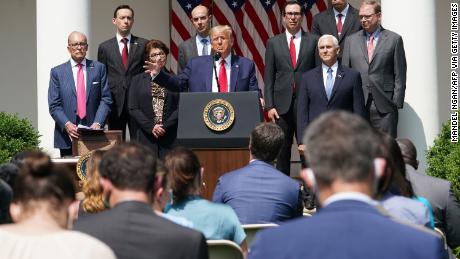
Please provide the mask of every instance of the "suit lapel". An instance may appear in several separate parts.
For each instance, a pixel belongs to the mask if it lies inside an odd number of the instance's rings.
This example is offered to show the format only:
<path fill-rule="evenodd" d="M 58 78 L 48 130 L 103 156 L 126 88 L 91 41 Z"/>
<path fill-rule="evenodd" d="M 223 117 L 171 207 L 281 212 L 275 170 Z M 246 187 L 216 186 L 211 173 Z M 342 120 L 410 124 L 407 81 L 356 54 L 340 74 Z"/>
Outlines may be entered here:
<path fill-rule="evenodd" d="M 111 42 L 112 47 L 111 47 L 113 58 L 114 56 L 116 60 L 116 64 L 118 65 L 120 71 L 126 71 L 126 70 L 123 65 L 120 50 L 119 52 L 119 47 L 116 36 L 114 37 Z"/>
<path fill-rule="evenodd" d="M 320 89 L 321 94 L 326 101 L 328 101 L 328 100 L 325 88 L 325 82 L 324 80 L 322 66 L 318 66 L 314 69 L 316 69 L 316 73 L 315 73 L 317 78 L 317 82 L 320 82 L 317 85 Z"/>
<path fill-rule="evenodd" d="M 344 35 L 346 35 L 348 30 L 349 30 L 352 25 L 352 18 L 354 15 L 354 9 L 350 4 L 348 10 L 348 11 L 346 15 L 345 21 L 342 28 L 342 32 L 339 38 L 339 43 L 344 37 Z"/>
<path fill-rule="evenodd" d="M 89 97 L 91 93 L 93 87 L 92 86 L 92 82 L 94 65 L 92 61 L 87 59 L 86 60 L 86 98 L 86 102 L 88 102 Z"/>
<path fill-rule="evenodd" d="M 302 53 L 306 50 L 306 46 L 305 45 L 307 44 L 308 40 L 306 33 L 303 30 L 301 34 L 301 39 L 299 52 L 296 63 L 296 68 L 295 66 L 294 70 L 298 67 L 299 67 L 302 61 L 304 56 L 308 56 L 304 53 Z"/>
<path fill-rule="evenodd" d="M 206 73 L 205 83 L 206 91 L 207 92 L 212 92 L 212 84 L 214 71 L 213 62 L 214 62 L 212 56 L 208 56 L 210 57 L 205 59 L 206 63 L 205 62 L 205 67 L 208 67 L 208 71 L 210 71 L 210 73 Z M 200 69 L 199 67 L 198 69 Z"/>
<path fill-rule="evenodd" d="M 331 99 L 330 97 L 329 102 L 334 99 L 335 94 L 338 90 L 339 89 L 345 75 L 345 74 L 340 65 L 339 65 L 337 70 L 335 80 L 332 91 L 331 95 Z"/>
<path fill-rule="evenodd" d="M 196 39 L 197 36 L 194 36 L 192 39 L 191 44 L 188 46 L 191 48 L 189 53 L 193 54 L 191 56 L 193 57 L 198 56 L 198 52 L 197 48 Z"/>
<path fill-rule="evenodd" d="M 293 70 L 295 69 L 292 64 L 291 58 L 290 57 L 290 53 L 289 44 L 286 37 L 286 32 L 284 32 L 280 34 L 278 39 L 279 43 L 279 44 L 276 45 L 281 47 L 281 53 L 287 61 L 290 66 L 292 69 Z M 284 52 L 283 50 L 284 48 Z M 299 53 L 300 55 L 300 52 Z M 298 65 L 298 62 L 297 63 Z"/>
<path fill-rule="evenodd" d="M 329 10 L 328 8 L 328 13 L 329 19 L 326 19 L 327 25 L 330 29 L 329 31 L 333 31 L 334 32 L 333 35 L 334 36 L 338 39 L 339 39 L 339 37 L 338 35 L 336 21 L 334 12 L 332 8 L 330 8 Z M 343 33 L 343 28 L 342 30 L 342 35 Z"/>
<path fill-rule="evenodd" d="M 382 27 L 378 38 L 378 41 L 376 46 L 375 46 L 372 59 L 370 63 L 374 63 L 373 62 L 383 47 L 384 45 L 385 47 L 385 41 L 387 40 L 387 36 L 388 36 L 386 32 Z"/>
<path fill-rule="evenodd" d="M 65 67 L 65 74 L 69 83 L 70 90 L 76 98 L 76 83 L 74 79 L 71 65 L 70 61 L 68 61 Z"/>
<path fill-rule="evenodd" d="M 136 55 L 135 56 L 137 49 L 138 51 L 138 44 L 137 37 L 133 35 L 131 35 L 130 47 L 128 55 L 128 69 L 127 69 L 128 71 L 130 67 Z M 121 59 L 121 54 L 120 57 Z"/>
<path fill-rule="evenodd" d="M 237 80 L 238 76 L 239 68 L 238 56 L 234 55 L 232 55 L 231 59 L 231 63 L 230 82 L 230 91 L 235 93 L 236 89 Z"/>
<path fill-rule="evenodd" d="M 360 32 L 360 37 L 359 44 L 365 58 L 365 60 L 369 65 L 369 61 L 367 49 L 366 35 L 364 30 L 363 29 L 361 34 Z"/>

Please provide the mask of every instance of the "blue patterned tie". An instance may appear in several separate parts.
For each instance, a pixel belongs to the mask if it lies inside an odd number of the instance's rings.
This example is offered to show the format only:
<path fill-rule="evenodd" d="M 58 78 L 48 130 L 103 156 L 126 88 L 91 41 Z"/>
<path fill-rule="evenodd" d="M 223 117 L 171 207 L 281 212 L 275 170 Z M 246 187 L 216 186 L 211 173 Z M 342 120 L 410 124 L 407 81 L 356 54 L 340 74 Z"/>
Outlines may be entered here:
<path fill-rule="evenodd" d="M 201 43 L 203 44 L 202 53 L 202 55 L 208 55 L 208 51 L 206 50 L 208 50 L 207 45 L 208 40 L 205 38 L 203 39 L 201 39 Z"/>
<path fill-rule="evenodd" d="M 330 100 L 333 87 L 333 79 L 332 74 L 333 70 L 330 68 L 329 67 L 327 71 L 326 88 L 326 92 L 328 100 Z"/>

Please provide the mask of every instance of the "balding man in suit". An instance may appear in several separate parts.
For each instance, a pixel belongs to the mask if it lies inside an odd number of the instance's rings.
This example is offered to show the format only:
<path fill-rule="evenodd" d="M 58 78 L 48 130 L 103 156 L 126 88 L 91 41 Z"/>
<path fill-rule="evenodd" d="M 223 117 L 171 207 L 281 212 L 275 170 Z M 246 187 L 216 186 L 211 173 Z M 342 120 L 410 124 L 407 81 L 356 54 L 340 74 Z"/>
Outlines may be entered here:
<path fill-rule="evenodd" d="M 406 74 L 407 70 L 405 52 L 401 36 L 391 31 L 385 29 L 380 25 L 381 17 L 381 7 L 379 3 L 373 0 L 365 0 L 360 8 L 359 13 L 363 30 L 362 30 L 346 38 L 342 59 L 342 64 L 357 70 L 361 73 L 363 90 L 367 108 L 370 110 L 370 121 L 372 126 L 390 134 L 392 137 L 397 137 L 398 110 L 403 107 L 405 94 L 406 82 Z"/>

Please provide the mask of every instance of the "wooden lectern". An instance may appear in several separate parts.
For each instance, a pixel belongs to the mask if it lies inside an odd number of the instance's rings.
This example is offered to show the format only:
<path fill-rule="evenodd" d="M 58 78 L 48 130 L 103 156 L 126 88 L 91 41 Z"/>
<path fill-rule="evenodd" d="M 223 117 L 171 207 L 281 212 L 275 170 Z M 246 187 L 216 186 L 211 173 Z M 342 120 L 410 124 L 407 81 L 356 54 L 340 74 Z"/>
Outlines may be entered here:
<path fill-rule="evenodd" d="M 207 199 L 211 200 L 218 178 L 225 173 L 247 165 L 249 161 L 249 151 L 248 149 L 250 133 L 255 126 L 263 120 L 262 110 L 259 101 L 259 97 L 257 92 L 232 92 L 230 93 L 181 93 L 180 97 L 178 114 L 179 120 L 177 138 L 179 145 L 185 146 L 193 150 L 200 160 L 200 164 L 204 167 L 204 181 L 205 185 L 203 189 L 202 196 Z M 230 127 L 225 130 L 216 130 L 209 127 L 206 123 L 209 112 L 207 113 L 210 103 L 218 100 L 223 100 L 231 105 L 234 113 L 234 119 Z"/>
<path fill-rule="evenodd" d="M 78 132 L 80 133 L 80 139 L 73 139 L 72 144 L 72 156 L 80 156 L 85 154 L 93 150 L 98 149 L 109 149 L 115 145 L 122 143 L 122 130 L 110 130 L 106 131 L 100 130 L 83 130 Z"/>

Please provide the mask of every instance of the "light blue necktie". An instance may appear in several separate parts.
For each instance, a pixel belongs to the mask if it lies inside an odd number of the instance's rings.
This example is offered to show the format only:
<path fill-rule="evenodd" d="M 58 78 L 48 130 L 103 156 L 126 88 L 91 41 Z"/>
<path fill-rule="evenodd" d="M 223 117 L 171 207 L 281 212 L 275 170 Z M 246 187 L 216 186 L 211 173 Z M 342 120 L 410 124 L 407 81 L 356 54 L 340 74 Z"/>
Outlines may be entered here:
<path fill-rule="evenodd" d="M 207 45 L 208 40 L 206 38 L 202 38 L 204 39 L 201 39 L 201 43 L 203 44 L 202 53 L 202 55 L 208 55 L 208 51 L 206 50 L 208 50 Z"/>
<path fill-rule="evenodd" d="M 329 67 L 327 71 L 326 88 L 326 92 L 328 100 L 330 100 L 332 92 L 333 86 L 333 79 L 332 74 L 333 70 L 330 68 Z"/>

